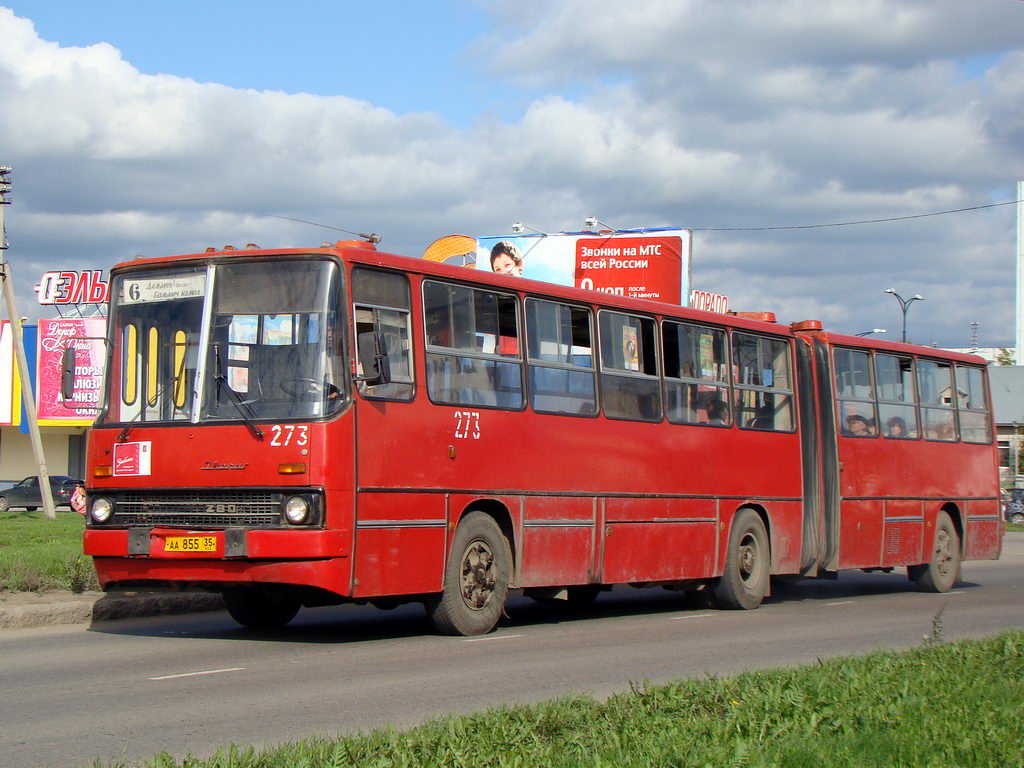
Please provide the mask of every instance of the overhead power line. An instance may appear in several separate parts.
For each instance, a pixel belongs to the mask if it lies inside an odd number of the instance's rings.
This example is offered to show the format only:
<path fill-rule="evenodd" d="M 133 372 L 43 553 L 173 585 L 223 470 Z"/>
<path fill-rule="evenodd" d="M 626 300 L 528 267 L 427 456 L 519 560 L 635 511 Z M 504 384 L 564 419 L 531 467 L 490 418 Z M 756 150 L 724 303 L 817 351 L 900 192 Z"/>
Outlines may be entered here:
<path fill-rule="evenodd" d="M 1020 199 L 1010 201 L 920 214 L 865 220 L 817 224 L 755 227 L 691 227 L 695 231 L 762 231 L 785 230 L 798 230 L 848 226 L 891 222 L 931 217 L 1004 206 L 1020 203 Z"/>

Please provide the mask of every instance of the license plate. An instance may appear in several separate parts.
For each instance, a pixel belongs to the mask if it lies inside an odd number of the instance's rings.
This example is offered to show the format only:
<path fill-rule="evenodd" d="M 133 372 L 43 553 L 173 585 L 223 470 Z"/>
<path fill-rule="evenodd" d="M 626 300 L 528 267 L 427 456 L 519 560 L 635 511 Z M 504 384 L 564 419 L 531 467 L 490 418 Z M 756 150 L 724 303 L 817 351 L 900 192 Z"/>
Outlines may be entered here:
<path fill-rule="evenodd" d="M 216 536 L 184 536 L 182 537 L 167 537 L 164 541 L 164 551 L 169 552 L 215 552 L 217 548 Z"/>

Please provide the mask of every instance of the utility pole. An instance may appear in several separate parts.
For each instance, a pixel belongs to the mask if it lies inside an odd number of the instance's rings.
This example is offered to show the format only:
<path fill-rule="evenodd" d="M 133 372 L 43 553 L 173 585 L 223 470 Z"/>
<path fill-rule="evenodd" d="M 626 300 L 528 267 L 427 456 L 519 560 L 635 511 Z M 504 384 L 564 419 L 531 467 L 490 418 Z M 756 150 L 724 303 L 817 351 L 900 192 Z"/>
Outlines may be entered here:
<path fill-rule="evenodd" d="M 1015 350 L 1015 365 L 1024 365 L 1024 309 L 1021 304 L 1024 300 L 1024 181 L 1017 181 L 1017 192 L 1016 261 L 1016 294 L 1015 323 L 1016 327 Z"/>
<path fill-rule="evenodd" d="M 21 384 L 21 388 L 33 453 L 38 469 L 38 477 L 44 513 L 47 518 L 52 520 L 56 518 L 55 508 L 38 425 L 37 414 L 34 397 L 23 340 L 21 321 L 16 309 L 12 275 L 10 266 L 6 259 L 7 242 L 3 208 L 11 202 L 7 195 L 12 189 L 8 176 L 12 169 L 8 166 L 0 166 L 0 278 L 3 282 L 7 312 L 13 334 L 13 343 Z"/>

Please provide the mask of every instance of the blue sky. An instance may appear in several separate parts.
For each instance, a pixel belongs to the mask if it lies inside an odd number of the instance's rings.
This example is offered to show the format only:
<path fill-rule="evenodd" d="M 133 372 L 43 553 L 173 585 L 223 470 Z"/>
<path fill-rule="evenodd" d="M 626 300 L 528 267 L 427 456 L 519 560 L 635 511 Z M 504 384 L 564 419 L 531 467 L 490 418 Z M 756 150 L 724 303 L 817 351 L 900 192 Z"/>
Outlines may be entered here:
<path fill-rule="evenodd" d="M 286 216 L 384 236 L 383 248 L 416 256 L 439 235 L 500 235 L 516 220 L 543 231 L 577 230 L 592 215 L 621 228 L 695 226 L 693 286 L 728 294 L 734 308 L 774 311 L 786 322 L 814 317 L 841 331 L 899 327 L 899 309 L 884 288 L 927 297 L 913 307 L 911 334 L 927 343 L 966 347 L 974 320 L 983 346 L 1013 343 L 1014 207 L 893 223 L 803 231 L 710 231 L 717 227 L 767 227 L 907 216 L 1010 200 L 1024 172 L 1024 3 L 1017 0 L 536 0 L 219 2 L 0 0 L 0 162 L 14 166 L 15 204 L 5 210 L 23 313 L 39 314 L 31 287 L 47 269 L 107 268 L 136 254 L 164 255 L 241 241 L 273 246 L 317 245 L 334 232 L 266 216 Z"/>
<path fill-rule="evenodd" d="M 397 112 L 436 111 L 455 124 L 469 122 L 482 113 L 514 118 L 528 102 L 529 94 L 486 75 L 486 48 L 471 45 L 492 32 L 489 17 L 480 5 L 464 0 L 357 2 L 350 0 L 295 0 L 289 3 L 248 0 L 244 2 L 164 2 L 30 0 L 3 3 L 19 15 L 32 19 L 41 37 L 69 46 L 86 46 L 105 41 L 116 47 L 143 74 L 165 73 L 238 88 L 351 96 Z M 415 67 L 415 77 L 402 70 Z"/>

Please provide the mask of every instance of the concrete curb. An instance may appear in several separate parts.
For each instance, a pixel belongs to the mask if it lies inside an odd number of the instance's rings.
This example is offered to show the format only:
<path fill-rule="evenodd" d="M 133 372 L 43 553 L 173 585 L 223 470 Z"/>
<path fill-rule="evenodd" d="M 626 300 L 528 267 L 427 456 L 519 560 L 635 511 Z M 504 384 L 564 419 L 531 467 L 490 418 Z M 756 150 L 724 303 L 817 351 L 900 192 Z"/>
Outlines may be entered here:
<path fill-rule="evenodd" d="M 76 594 L 69 592 L 0 592 L 0 630 L 32 628 L 54 625 L 84 624 L 120 619 L 221 610 L 225 607 L 219 594 L 195 593 L 191 594 L 132 592 L 109 594 L 94 592 Z"/>

